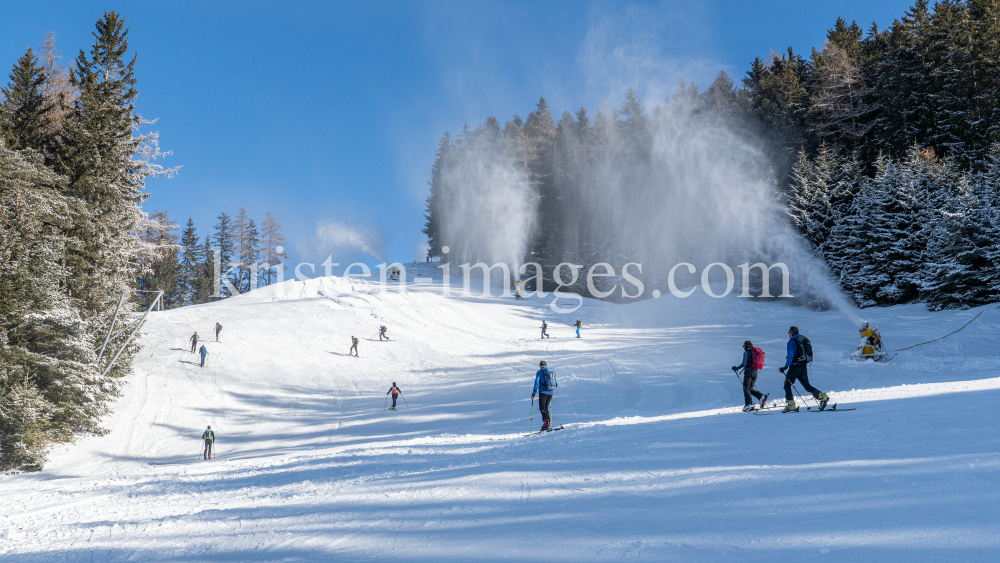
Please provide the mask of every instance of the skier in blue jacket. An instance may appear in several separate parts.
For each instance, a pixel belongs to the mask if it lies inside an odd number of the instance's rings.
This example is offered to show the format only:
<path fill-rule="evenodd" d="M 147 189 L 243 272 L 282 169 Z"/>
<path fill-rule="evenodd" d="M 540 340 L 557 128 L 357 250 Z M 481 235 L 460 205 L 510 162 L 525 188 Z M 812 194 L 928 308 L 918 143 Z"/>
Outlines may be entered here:
<path fill-rule="evenodd" d="M 543 424 L 540 431 L 545 431 L 550 429 L 550 419 L 549 408 L 552 398 L 554 390 L 558 385 L 554 377 L 549 377 L 550 372 L 547 367 L 547 363 L 543 360 L 539 365 L 540 369 L 536 373 L 535 381 L 531 397 L 533 400 L 537 393 L 539 397 L 539 407 L 543 420 Z M 549 381 L 552 385 L 549 389 Z"/>
<path fill-rule="evenodd" d="M 786 406 L 782 412 L 787 412 L 797 410 L 792 392 L 792 386 L 796 380 L 801 382 L 804 389 L 820 402 L 820 410 L 825 409 L 829 396 L 810 385 L 807 372 L 807 365 L 811 360 L 811 354 L 807 354 L 806 347 L 808 340 L 804 335 L 800 335 L 798 327 L 792 326 L 788 332 L 789 340 L 787 344 L 786 363 L 779 371 L 785 376 L 784 391 L 785 389 Z"/>

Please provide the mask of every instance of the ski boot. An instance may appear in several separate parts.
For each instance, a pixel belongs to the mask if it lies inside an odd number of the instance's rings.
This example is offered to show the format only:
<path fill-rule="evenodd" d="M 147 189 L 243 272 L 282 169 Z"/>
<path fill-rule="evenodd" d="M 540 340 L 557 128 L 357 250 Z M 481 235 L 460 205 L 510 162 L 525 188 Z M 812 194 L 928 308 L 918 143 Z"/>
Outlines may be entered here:
<path fill-rule="evenodd" d="M 769 396 L 769 394 L 764 394 L 764 395 L 761 400 L 760 404 L 760 408 L 762 409 L 766 408 L 766 402 Z"/>
<path fill-rule="evenodd" d="M 798 409 L 795 404 L 794 398 L 790 400 L 786 401 L 786 404 L 782 412 L 784 413 L 791 412 L 796 412 Z"/>
<path fill-rule="evenodd" d="M 830 399 L 826 393 L 820 392 L 818 397 L 819 403 L 819 410 L 825 410 L 826 407 Z"/>
<path fill-rule="evenodd" d="M 754 405 L 752 404 L 748 404 L 743 407 L 742 412 L 749 412 L 754 410 Z"/>
<path fill-rule="evenodd" d="M 541 428 L 540 427 L 540 432 L 542 431 L 546 431 L 550 430 L 550 421 L 547 419 L 543 419 L 543 424 Z"/>

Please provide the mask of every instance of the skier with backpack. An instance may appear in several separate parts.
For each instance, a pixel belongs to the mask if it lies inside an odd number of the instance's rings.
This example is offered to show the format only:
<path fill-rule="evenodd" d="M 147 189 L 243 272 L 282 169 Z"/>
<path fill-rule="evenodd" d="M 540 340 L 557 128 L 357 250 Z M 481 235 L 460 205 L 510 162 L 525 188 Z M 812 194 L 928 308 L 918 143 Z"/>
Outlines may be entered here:
<path fill-rule="evenodd" d="M 190 352 L 195 353 L 197 349 L 198 339 L 198 335 L 196 331 L 190 339 L 191 344 L 191 348 Z"/>
<path fill-rule="evenodd" d="M 349 350 L 349 355 L 359 356 L 358 355 L 358 353 L 357 346 L 360 340 L 353 336 L 351 338 L 352 340 L 352 344 L 350 352 Z"/>
<path fill-rule="evenodd" d="M 393 382 L 391 387 L 387 394 L 387 395 L 391 393 L 393 403 L 389 410 L 396 410 L 397 398 L 401 394 L 401 390 L 397 387 L 396 382 Z"/>
<path fill-rule="evenodd" d="M 389 340 L 389 338 L 386 333 L 388 328 L 381 324 L 379 332 L 380 341 L 382 341 L 384 336 L 384 340 Z"/>
<path fill-rule="evenodd" d="M 577 319 L 574 325 L 576 328 L 576 336 L 577 338 L 581 338 L 580 332 L 583 325 L 582 321 L 579 319 Z"/>
<path fill-rule="evenodd" d="M 534 386 L 531 397 L 533 400 L 537 393 L 539 400 L 539 409 L 543 420 L 543 424 L 540 431 L 546 431 L 551 429 L 549 408 L 555 388 L 559 385 L 556 380 L 555 372 L 549 370 L 546 361 L 542 360 L 539 365 L 539 369 L 536 373 Z"/>
<path fill-rule="evenodd" d="M 210 425 L 209 425 L 203 433 L 202 439 L 204 440 L 204 444 L 203 457 L 204 460 L 210 460 L 212 455 L 212 451 L 214 446 L 215 437 Z"/>
<path fill-rule="evenodd" d="M 549 338 L 549 336 L 547 332 L 547 321 L 543 320 L 543 324 L 541 328 L 541 337 L 542 339 Z"/>
<path fill-rule="evenodd" d="M 820 410 L 824 410 L 829 400 L 829 396 L 810 385 L 806 368 L 813 358 L 811 343 L 808 338 L 800 334 L 798 327 L 792 326 L 788 332 L 789 340 L 787 345 L 786 364 L 778 370 L 785 376 L 784 391 L 785 389 L 786 406 L 782 412 L 798 411 L 792 393 L 792 387 L 796 380 L 800 381 L 804 389 L 811 394 L 819 403 Z"/>
<path fill-rule="evenodd" d="M 745 402 L 743 412 L 753 411 L 753 403 L 752 398 L 760 399 L 760 408 L 764 409 L 769 394 L 763 394 L 755 389 L 755 383 L 758 377 L 759 372 L 764 366 L 765 353 L 760 348 L 754 347 L 751 341 L 746 340 L 743 345 L 744 354 L 742 363 L 738 366 L 731 367 L 739 376 L 739 370 L 743 368 L 743 391 Z"/>
<path fill-rule="evenodd" d="M 204 368 L 206 357 L 208 355 L 208 351 L 204 345 L 202 345 L 199 351 L 201 356 L 201 362 L 200 367 Z"/>
<path fill-rule="evenodd" d="M 217 343 L 219 339 L 219 333 L 221 332 L 222 326 L 221 324 L 217 322 L 215 328 L 215 333 Z"/>

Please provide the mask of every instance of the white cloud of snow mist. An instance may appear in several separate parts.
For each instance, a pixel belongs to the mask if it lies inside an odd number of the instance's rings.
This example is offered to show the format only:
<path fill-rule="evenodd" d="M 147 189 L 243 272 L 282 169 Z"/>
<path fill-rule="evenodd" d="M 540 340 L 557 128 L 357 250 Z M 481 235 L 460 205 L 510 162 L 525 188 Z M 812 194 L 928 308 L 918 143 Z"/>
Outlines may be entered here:
<path fill-rule="evenodd" d="M 537 218 L 537 196 L 531 186 L 525 170 L 517 166 L 503 151 L 499 151 L 489 139 L 483 139 L 481 143 L 465 150 L 463 158 L 441 170 L 443 184 L 459 187 L 449 191 L 447 203 L 448 213 L 442 217 L 441 230 L 445 240 L 461 241 L 461 248 L 452 248 L 451 261 L 484 260 L 489 264 L 507 263 L 516 278 Z"/>
<path fill-rule="evenodd" d="M 357 250 L 365 253 L 383 262 L 387 261 L 384 242 L 378 233 L 370 230 L 363 230 L 337 222 L 319 222 L 316 227 L 316 234 L 321 253 L 327 253 L 337 250 Z"/>
<path fill-rule="evenodd" d="M 654 266 L 664 264 L 666 269 L 683 260 L 701 267 L 715 261 L 735 265 L 747 262 L 787 263 L 794 287 L 840 310 L 856 324 L 860 326 L 860 311 L 832 278 L 825 263 L 811 252 L 786 216 L 783 201 L 758 143 L 735 131 L 739 124 L 707 119 L 682 99 L 653 110 L 677 92 L 680 80 L 697 83 L 703 93 L 721 70 L 734 71 L 712 57 L 711 30 L 707 18 L 691 5 L 613 6 L 597 3 L 591 14 L 592 24 L 577 55 L 591 88 L 604 89 L 605 100 L 620 100 L 628 88 L 636 88 L 646 100 L 650 146 L 648 161 L 622 167 L 610 159 L 597 163 L 582 196 L 590 199 L 590 208 L 605 210 L 608 237 L 618 237 L 650 266 L 654 277 L 665 275 Z M 610 108 L 608 101 L 602 109 L 607 116 Z"/>

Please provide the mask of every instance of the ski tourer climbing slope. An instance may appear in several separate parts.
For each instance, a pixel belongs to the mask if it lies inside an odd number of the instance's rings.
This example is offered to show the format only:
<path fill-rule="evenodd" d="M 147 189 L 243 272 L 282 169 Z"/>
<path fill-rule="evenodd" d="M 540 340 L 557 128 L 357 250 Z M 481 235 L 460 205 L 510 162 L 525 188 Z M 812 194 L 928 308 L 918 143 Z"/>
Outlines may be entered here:
<path fill-rule="evenodd" d="M 217 322 L 215 327 L 215 331 L 216 341 L 218 341 L 220 332 L 221 332 L 222 326 L 221 324 Z"/>
<path fill-rule="evenodd" d="M 198 339 L 198 335 L 196 331 L 190 339 L 191 344 L 191 348 L 190 352 L 195 353 L 197 349 Z"/>
<path fill-rule="evenodd" d="M 204 345 L 202 345 L 200 349 L 201 361 L 200 367 L 204 368 L 206 357 L 208 355 L 208 351 Z"/>
<path fill-rule="evenodd" d="M 732 367 L 733 371 L 739 374 L 739 370 L 743 368 L 743 391 L 745 403 L 743 410 L 746 411 L 752 410 L 753 406 L 752 398 L 760 399 L 760 407 L 764 408 L 768 396 L 755 389 L 755 384 L 759 374 L 759 370 L 763 368 L 764 355 L 763 351 L 758 348 L 754 347 L 751 341 L 746 340 L 743 345 L 743 360 L 740 365 Z"/>
<path fill-rule="evenodd" d="M 214 431 L 212 431 L 210 424 L 203 433 L 202 439 L 204 440 L 203 460 L 204 458 L 206 460 L 211 459 L 215 438 Z"/>
<path fill-rule="evenodd" d="M 400 394 L 401 396 L 401 390 L 397 387 L 396 382 L 393 382 L 391 387 L 387 394 L 391 394 L 392 398 L 392 405 L 389 410 L 396 410 L 397 399 Z"/>
<path fill-rule="evenodd" d="M 543 419 L 543 424 L 540 431 L 551 429 L 549 408 L 551 403 L 554 391 L 558 384 L 555 377 L 555 374 L 548 369 L 546 361 L 542 360 L 539 365 L 539 369 L 536 374 L 534 385 L 531 397 L 533 400 L 537 393 L 539 400 L 539 409 Z"/>
<path fill-rule="evenodd" d="M 797 327 L 793 326 L 788 329 L 789 340 L 787 344 L 786 363 L 779 371 L 785 376 L 784 390 L 785 390 L 786 405 L 783 412 L 793 411 L 797 409 L 792 392 L 792 386 L 796 380 L 800 381 L 806 391 L 810 393 L 820 404 L 820 410 L 825 409 L 829 396 L 810 385 L 806 366 L 812 361 L 812 348 L 808 338 L 800 334 Z"/>
<path fill-rule="evenodd" d="M 352 335 L 351 340 L 352 338 L 352 344 L 350 352 L 349 350 L 349 355 L 353 355 L 357 356 L 358 352 L 357 348 L 359 341 L 359 339 Z"/>

